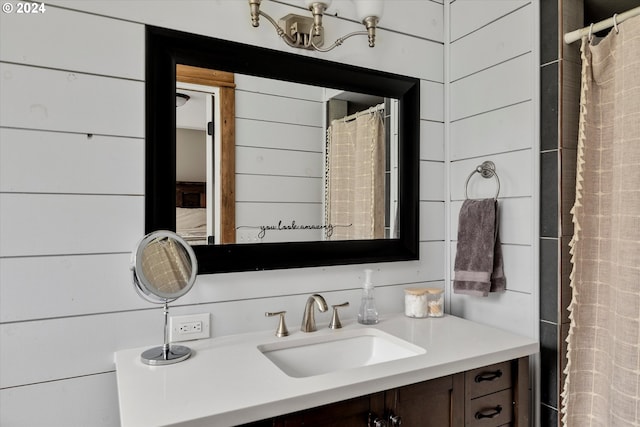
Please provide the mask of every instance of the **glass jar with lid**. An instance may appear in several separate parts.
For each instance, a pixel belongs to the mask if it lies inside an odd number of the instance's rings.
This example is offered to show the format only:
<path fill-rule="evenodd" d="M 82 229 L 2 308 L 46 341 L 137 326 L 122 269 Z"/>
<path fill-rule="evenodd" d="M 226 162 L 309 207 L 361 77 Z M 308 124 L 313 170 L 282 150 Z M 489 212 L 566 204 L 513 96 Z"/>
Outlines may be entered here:
<path fill-rule="evenodd" d="M 444 290 L 437 288 L 427 288 L 428 309 L 428 313 L 429 317 L 444 317 Z"/>
<path fill-rule="evenodd" d="M 407 317 L 418 318 L 426 318 L 429 316 L 428 299 L 428 288 L 404 288 L 405 296 L 405 314 Z"/>

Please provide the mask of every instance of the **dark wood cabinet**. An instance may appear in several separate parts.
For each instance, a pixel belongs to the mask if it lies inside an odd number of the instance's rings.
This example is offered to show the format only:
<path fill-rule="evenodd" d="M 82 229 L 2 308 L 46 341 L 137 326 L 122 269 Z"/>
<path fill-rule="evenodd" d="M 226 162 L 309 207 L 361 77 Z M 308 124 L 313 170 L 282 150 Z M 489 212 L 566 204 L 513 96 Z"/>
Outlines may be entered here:
<path fill-rule="evenodd" d="M 388 390 L 385 394 L 385 416 L 388 426 L 411 426 L 438 427 L 457 426 L 461 425 L 464 407 L 462 391 L 459 386 L 462 382 L 462 374 L 457 374 Z"/>
<path fill-rule="evenodd" d="M 365 421 L 371 411 L 371 405 L 376 399 L 376 394 L 373 394 L 331 404 L 291 414 L 277 418 L 272 426 L 277 427 L 296 427 L 300 426 L 311 427 L 361 427 L 366 424 Z"/>
<path fill-rule="evenodd" d="M 277 417 L 246 425 L 254 427 L 400 427 L 500 427 L 504 426 L 525 427 L 530 426 L 529 409 L 530 396 L 528 356 L 452 375 L 417 383 Z"/>
<path fill-rule="evenodd" d="M 478 427 L 500 427 L 504 425 L 511 425 L 521 427 L 526 427 L 530 425 L 530 405 L 531 392 L 529 382 L 529 372 L 528 357 L 504 362 L 465 372 L 464 388 L 465 392 L 465 426 Z"/>
<path fill-rule="evenodd" d="M 291 427 L 295 426 L 316 427 L 358 427 L 367 426 L 369 417 L 378 406 L 383 409 L 385 392 L 380 392 L 313 408 L 281 416 L 276 418 L 257 422 L 244 425 L 243 427 Z"/>

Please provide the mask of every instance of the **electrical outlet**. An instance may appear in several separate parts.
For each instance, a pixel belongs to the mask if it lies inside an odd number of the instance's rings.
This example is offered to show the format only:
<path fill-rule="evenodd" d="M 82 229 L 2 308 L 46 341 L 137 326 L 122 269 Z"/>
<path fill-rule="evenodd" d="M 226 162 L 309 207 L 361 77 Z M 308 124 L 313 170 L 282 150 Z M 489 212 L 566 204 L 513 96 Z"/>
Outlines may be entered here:
<path fill-rule="evenodd" d="M 175 342 L 184 341 L 207 338 L 210 338 L 210 313 L 201 313 L 203 314 L 198 314 L 179 316 L 170 316 L 169 322 L 170 342 Z"/>

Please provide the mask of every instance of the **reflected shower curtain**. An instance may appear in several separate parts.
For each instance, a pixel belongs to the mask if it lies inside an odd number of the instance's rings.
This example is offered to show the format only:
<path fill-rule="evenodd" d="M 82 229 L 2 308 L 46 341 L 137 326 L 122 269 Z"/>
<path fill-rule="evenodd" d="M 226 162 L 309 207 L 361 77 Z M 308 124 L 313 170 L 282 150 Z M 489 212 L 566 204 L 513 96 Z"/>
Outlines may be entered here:
<path fill-rule="evenodd" d="M 175 293 L 181 290 L 188 282 L 191 275 L 191 263 L 188 255 L 184 248 L 173 239 L 169 238 L 157 238 L 149 243 L 144 249 L 142 260 L 142 272 L 150 282 L 154 283 L 158 290 L 165 293 Z"/>
<path fill-rule="evenodd" d="M 573 295 L 569 309 L 571 321 L 568 341 L 568 361 L 563 397 L 563 423 L 570 427 L 609 426 L 640 426 L 640 16 L 622 23 L 597 45 L 591 46 L 585 38 L 582 42 L 582 85 L 577 170 L 576 197 L 573 209 L 574 235 L 571 242 L 572 264 L 571 283 Z"/>
<path fill-rule="evenodd" d="M 384 209 L 385 185 L 385 138 L 382 114 L 377 111 L 369 113 L 360 113 L 354 120 L 348 121 L 343 119 L 333 120 L 327 134 L 327 143 L 325 179 L 325 222 L 327 226 L 327 240 L 341 240 L 383 238 L 385 213 Z"/>

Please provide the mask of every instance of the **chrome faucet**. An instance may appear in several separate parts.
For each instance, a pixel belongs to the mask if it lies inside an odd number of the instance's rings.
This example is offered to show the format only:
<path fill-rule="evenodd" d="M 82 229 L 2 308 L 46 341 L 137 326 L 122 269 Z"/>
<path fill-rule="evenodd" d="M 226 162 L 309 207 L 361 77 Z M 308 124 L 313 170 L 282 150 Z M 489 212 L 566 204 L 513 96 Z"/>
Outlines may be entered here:
<path fill-rule="evenodd" d="M 312 294 L 308 299 L 305 306 L 301 329 L 302 332 L 312 332 L 316 331 L 314 304 L 318 306 L 318 308 L 321 312 L 325 312 L 329 309 L 325 300 L 321 295 L 317 294 Z"/>

